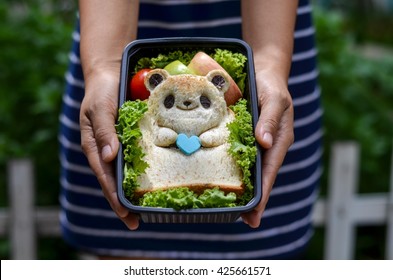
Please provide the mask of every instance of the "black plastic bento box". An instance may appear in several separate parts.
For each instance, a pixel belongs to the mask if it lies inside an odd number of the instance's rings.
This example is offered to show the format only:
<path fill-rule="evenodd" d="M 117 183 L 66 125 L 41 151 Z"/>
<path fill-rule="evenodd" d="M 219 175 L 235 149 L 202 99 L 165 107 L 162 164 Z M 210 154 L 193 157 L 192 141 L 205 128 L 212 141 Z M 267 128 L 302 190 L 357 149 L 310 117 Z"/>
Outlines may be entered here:
<path fill-rule="evenodd" d="M 138 60 L 143 57 L 154 57 L 160 54 L 178 50 L 188 51 L 192 50 L 208 52 L 212 51 L 217 48 L 224 49 L 234 52 L 239 52 L 247 57 L 246 67 L 247 75 L 245 89 L 242 97 L 248 100 L 248 107 L 253 119 L 253 125 L 254 131 L 259 116 L 252 51 L 249 45 L 240 39 L 218 38 L 186 37 L 179 37 L 177 38 L 143 39 L 134 41 L 128 45 L 124 50 L 122 58 L 120 82 L 119 95 L 119 109 L 127 99 L 128 84 L 134 68 Z M 123 171 L 124 167 L 123 148 L 121 144 L 117 156 L 116 165 L 117 187 L 118 197 L 121 203 L 132 212 L 139 214 L 143 222 L 150 223 L 226 223 L 236 221 L 242 213 L 248 212 L 255 208 L 261 200 L 262 192 L 261 148 L 256 142 L 257 150 L 257 155 L 255 164 L 251 171 L 252 175 L 251 179 L 254 186 L 254 196 L 248 204 L 243 206 L 215 208 L 203 208 L 180 210 L 169 208 L 147 207 L 135 205 L 129 201 L 125 195 L 123 188 Z"/>

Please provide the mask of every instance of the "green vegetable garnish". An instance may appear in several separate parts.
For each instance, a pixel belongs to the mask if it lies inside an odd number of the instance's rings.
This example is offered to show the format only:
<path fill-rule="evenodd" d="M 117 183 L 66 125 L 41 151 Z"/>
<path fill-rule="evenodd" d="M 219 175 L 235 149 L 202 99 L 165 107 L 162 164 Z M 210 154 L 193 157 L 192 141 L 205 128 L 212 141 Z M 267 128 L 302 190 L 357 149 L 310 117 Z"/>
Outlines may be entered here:
<path fill-rule="evenodd" d="M 177 210 L 195 208 L 206 208 L 227 207 L 231 207 L 235 206 L 236 196 L 234 193 L 230 193 L 226 194 L 222 191 L 217 188 L 207 189 L 199 196 L 187 188 L 184 187 L 165 190 L 159 190 L 152 192 L 146 193 L 140 200 L 140 205 L 145 206 L 167 208 L 173 208 Z"/>
<path fill-rule="evenodd" d="M 147 109 L 147 103 L 139 100 L 134 101 L 126 101 L 119 110 L 118 122 L 115 127 L 120 141 L 123 145 L 124 149 L 124 175 L 123 186 L 126 197 L 133 198 L 134 189 L 138 187 L 137 178 L 140 174 L 143 174 L 148 165 L 143 159 L 145 154 L 139 144 L 142 134 L 138 125 L 138 121 L 142 118 Z"/>
<path fill-rule="evenodd" d="M 235 158 L 236 162 L 243 172 L 243 181 L 246 187 L 245 192 L 242 197 L 242 204 L 247 203 L 253 196 L 253 186 L 251 180 L 251 168 L 256 161 L 257 149 L 255 145 L 255 140 L 252 123 L 252 117 L 247 108 L 247 101 L 244 99 L 240 99 L 236 104 L 230 107 L 235 112 L 235 120 L 227 125 L 230 132 L 229 139 L 230 146 L 229 153 Z"/>

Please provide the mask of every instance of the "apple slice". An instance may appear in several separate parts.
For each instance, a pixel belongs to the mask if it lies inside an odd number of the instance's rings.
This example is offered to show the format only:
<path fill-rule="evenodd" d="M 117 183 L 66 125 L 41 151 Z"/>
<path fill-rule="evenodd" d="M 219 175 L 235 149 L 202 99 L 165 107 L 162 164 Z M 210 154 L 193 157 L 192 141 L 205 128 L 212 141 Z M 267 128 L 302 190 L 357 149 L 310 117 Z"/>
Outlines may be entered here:
<path fill-rule="evenodd" d="M 212 58 L 204 52 L 198 52 L 189 63 L 188 68 L 198 75 L 204 76 L 204 75 L 208 74 L 211 70 L 220 69 L 225 71 L 226 70 Z M 227 104 L 227 106 L 233 105 L 242 97 L 242 93 L 234 80 L 230 76 L 230 86 L 224 96 Z"/>
<path fill-rule="evenodd" d="M 168 71 L 170 75 L 188 74 L 195 74 L 194 72 L 181 62 L 179 60 L 175 60 L 164 67 L 164 70 Z"/>

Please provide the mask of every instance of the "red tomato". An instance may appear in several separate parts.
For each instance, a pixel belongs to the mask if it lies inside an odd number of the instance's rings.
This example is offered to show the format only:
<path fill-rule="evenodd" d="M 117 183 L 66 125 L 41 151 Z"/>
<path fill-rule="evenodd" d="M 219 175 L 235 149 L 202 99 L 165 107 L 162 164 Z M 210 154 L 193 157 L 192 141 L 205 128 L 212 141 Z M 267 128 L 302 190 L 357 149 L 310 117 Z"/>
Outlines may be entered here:
<path fill-rule="evenodd" d="M 135 100 L 137 99 L 144 100 L 149 98 L 150 93 L 146 88 L 144 84 L 144 80 L 147 74 L 152 69 L 141 69 L 133 76 L 129 84 L 129 98 L 127 99 Z"/>

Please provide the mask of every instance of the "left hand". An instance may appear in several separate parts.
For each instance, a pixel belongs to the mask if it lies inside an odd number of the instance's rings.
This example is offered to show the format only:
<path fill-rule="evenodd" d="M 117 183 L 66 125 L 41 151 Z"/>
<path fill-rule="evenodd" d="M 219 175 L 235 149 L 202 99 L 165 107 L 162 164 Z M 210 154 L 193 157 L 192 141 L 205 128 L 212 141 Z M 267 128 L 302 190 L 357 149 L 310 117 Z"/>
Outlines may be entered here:
<path fill-rule="evenodd" d="M 260 226 L 262 216 L 266 206 L 274 183 L 278 172 L 284 160 L 286 154 L 294 139 L 294 130 L 293 126 L 294 120 L 294 114 L 292 100 L 287 87 L 287 81 L 277 78 L 279 76 L 267 70 L 263 70 L 256 73 L 256 79 L 258 94 L 258 99 L 260 110 L 260 116 L 255 131 L 256 139 L 264 150 L 262 161 L 262 199 L 255 209 L 247 213 L 242 214 L 243 221 L 251 227 L 256 228 Z"/>
<path fill-rule="evenodd" d="M 139 226 L 139 217 L 135 214 L 131 212 L 121 204 L 117 196 L 116 182 L 114 168 L 114 160 L 117 154 L 119 147 L 119 141 L 115 129 L 115 123 L 117 115 L 118 85 L 119 86 L 119 66 L 102 70 L 97 68 L 95 71 L 85 75 L 85 96 L 81 105 L 80 117 L 81 143 L 82 149 L 88 160 L 91 168 L 100 183 L 104 195 L 113 210 L 122 221 L 126 224 L 129 229 L 134 230 Z"/>

